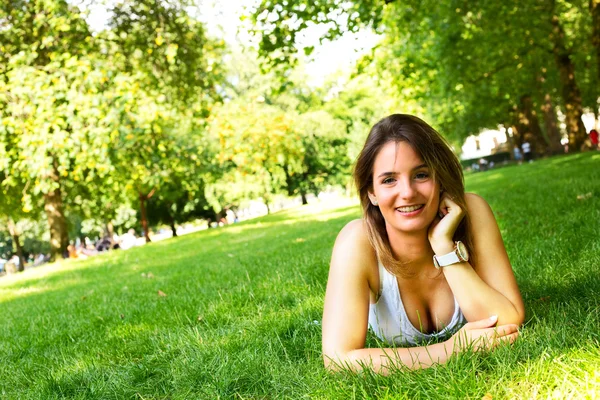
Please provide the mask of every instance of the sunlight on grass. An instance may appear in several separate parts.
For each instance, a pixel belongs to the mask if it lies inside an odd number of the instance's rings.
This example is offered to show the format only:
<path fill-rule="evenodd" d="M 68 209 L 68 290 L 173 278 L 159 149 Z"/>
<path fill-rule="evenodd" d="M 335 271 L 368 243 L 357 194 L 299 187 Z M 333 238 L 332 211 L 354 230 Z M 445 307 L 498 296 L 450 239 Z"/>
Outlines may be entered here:
<path fill-rule="evenodd" d="M 527 320 L 520 339 L 513 345 L 488 354 L 462 354 L 444 366 L 416 373 L 397 373 L 387 377 L 347 374 L 331 375 L 323 370 L 321 354 L 321 314 L 332 246 L 342 226 L 361 215 L 357 200 L 331 204 L 315 203 L 244 222 L 79 261 L 52 264 L 0 279 L 0 336 L 0 362 L 8 372 L 0 382 L 1 397 L 10 399 L 71 398 L 344 398 L 481 398 L 488 393 L 494 398 L 592 398 L 599 393 L 600 352 L 598 333 L 600 310 L 596 300 L 600 285 L 597 268 L 600 256 L 600 176 L 599 154 L 584 154 L 550 159 L 467 176 L 467 188 L 488 200 L 498 220 L 526 304 Z M 578 194 L 593 194 L 579 201 Z M 370 335 L 367 344 L 378 345 Z"/>
<path fill-rule="evenodd" d="M 48 286 L 43 287 L 37 286 L 38 287 L 32 286 L 28 287 L 24 287 L 16 289 L 0 289 L 0 303 L 12 300 L 19 297 L 23 297 L 34 293 L 39 294 L 52 289 Z"/>

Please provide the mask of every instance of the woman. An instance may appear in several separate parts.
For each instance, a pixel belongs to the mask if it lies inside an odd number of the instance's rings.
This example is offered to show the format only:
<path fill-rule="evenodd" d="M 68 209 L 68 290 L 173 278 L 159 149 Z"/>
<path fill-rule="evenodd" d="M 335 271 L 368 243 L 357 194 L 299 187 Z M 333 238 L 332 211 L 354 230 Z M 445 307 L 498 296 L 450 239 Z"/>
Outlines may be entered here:
<path fill-rule="evenodd" d="M 487 202 L 475 194 L 465 193 L 461 165 L 442 137 L 422 120 L 410 115 L 394 114 L 380 121 L 372 129 L 356 162 L 354 176 L 359 192 L 364 218 L 350 222 L 341 231 L 334 246 L 326 292 L 323 322 L 323 353 L 325 366 L 332 370 L 347 368 L 356 371 L 366 368 L 385 374 L 395 367 L 423 368 L 446 362 L 451 355 L 466 349 L 476 350 L 494 347 L 503 342 L 513 342 L 518 336 L 518 327 L 524 320 L 524 308 L 515 278 L 494 216 Z M 368 326 L 387 344 L 390 348 L 364 348 Z"/>

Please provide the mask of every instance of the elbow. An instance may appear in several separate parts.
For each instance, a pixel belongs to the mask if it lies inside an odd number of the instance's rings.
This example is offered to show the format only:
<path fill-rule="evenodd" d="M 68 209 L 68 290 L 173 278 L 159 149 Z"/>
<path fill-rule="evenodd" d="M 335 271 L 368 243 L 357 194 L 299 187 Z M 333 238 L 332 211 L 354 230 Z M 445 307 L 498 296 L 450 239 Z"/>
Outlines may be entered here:
<path fill-rule="evenodd" d="M 514 318 L 515 320 L 516 321 L 512 322 L 518 326 L 522 326 L 525 320 L 525 310 L 524 305 L 522 301 L 520 301 L 515 307 L 516 314 Z"/>
<path fill-rule="evenodd" d="M 326 371 L 330 373 L 334 373 L 339 371 L 338 364 L 332 360 L 328 355 L 323 354 L 324 367 Z"/>
<path fill-rule="evenodd" d="M 338 351 L 331 351 L 323 350 L 323 359 L 325 370 L 331 373 L 335 373 L 343 370 L 352 371 L 356 371 L 350 352 Z"/>
<path fill-rule="evenodd" d="M 519 307 L 515 307 L 514 311 L 505 313 L 504 315 L 500 314 L 499 325 L 503 325 L 512 324 L 519 326 L 523 325 L 525 318 L 525 312 L 523 306 Z"/>
<path fill-rule="evenodd" d="M 339 352 L 329 351 L 323 350 L 323 357 L 324 367 L 327 372 L 333 373 L 338 372 L 342 369 L 341 366 L 341 361 L 342 357 L 340 356 Z"/>
<path fill-rule="evenodd" d="M 516 316 L 514 324 L 519 325 L 517 326 L 522 326 L 525 320 L 525 313 L 524 309 L 517 311 L 517 316 Z"/>

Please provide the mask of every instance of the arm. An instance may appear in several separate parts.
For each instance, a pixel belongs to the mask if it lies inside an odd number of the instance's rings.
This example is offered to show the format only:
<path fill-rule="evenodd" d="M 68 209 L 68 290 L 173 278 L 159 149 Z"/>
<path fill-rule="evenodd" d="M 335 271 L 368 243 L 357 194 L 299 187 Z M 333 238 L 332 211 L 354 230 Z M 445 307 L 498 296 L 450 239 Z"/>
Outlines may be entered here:
<path fill-rule="evenodd" d="M 484 199 L 474 194 L 467 194 L 466 198 L 469 215 L 471 219 L 474 246 L 476 255 L 476 264 L 472 265 L 468 262 L 451 265 L 443 268 L 443 273 L 468 321 L 475 321 L 493 315 L 498 315 L 500 324 L 522 324 L 524 319 L 524 308 L 522 300 L 504 245 L 499 229 L 491 209 Z M 440 207 L 446 215 L 434 228 L 442 228 L 430 230 L 430 241 L 435 254 L 447 254 L 454 248 L 452 237 L 454 230 L 448 229 L 453 221 L 458 225 L 463 214 L 459 207 L 445 195 L 440 203 Z M 446 226 L 441 222 L 448 219 Z"/>
<path fill-rule="evenodd" d="M 470 346 L 494 346 L 503 341 L 513 341 L 517 335 L 517 326 L 491 327 L 497 323 L 495 319 L 488 319 L 467 325 L 458 333 L 446 342 L 423 347 L 405 348 L 364 348 L 368 322 L 369 297 L 371 292 L 377 292 L 379 284 L 375 254 L 363 230 L 362 221 L 358 220 L 350 223 L 340 232 L 334 247 L 326 292 L 323 319 L 323 355 L 325 367 L 332 371 L 346 368 L 357 372 L 366 367 L 378 373 L 387 374 L 392 369 L 405 366 L 411 369 L 426 368 L 436 364 L 445 363 L 452 354 Z"/>

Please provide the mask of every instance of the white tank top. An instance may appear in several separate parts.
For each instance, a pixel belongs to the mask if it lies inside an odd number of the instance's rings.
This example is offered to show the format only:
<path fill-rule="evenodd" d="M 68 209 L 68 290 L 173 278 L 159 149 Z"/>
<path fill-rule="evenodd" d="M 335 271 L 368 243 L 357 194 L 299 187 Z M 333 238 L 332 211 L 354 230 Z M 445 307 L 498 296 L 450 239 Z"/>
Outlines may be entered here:
<path fill-rule="evenodd" d="M 402 346 L 416 346 L 427 342 L 433 339 L 437 339 L 449 337 L 467 322 L 455 298 L 454 297 L 455 310 L 449 324 L 441 331 L 428 334 L 422 332 L 413 326 L 408 317 L 401 298 L 397 282 L 396 277 L 390 273 L 378 262 L 379 267 L 380 287 L 379 297 L 376 303 L 370 305 L 368 322 L 370 327 L 379 338 L 391 344 Z"/>

